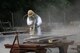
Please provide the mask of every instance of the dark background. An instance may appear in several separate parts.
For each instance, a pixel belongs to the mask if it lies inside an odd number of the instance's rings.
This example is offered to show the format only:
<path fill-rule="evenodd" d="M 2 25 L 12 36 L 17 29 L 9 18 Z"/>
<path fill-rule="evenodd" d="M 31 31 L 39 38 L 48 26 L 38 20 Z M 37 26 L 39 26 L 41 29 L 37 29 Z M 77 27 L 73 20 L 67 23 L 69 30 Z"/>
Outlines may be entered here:
<path fill-rule="evenodd" d="M 11 27 L 17 27 L 26 26 L 26 16 L 24 19 L 23 17 L 27 12 L 30 8 L 31 9 L 36 13 L 41 16 L 41 17 L 43 21 L 43 23 L 47 23 L 45 24 L 49 23 L 53 23 L 56 22 L 61 23 L 59 22 L 66 24 L 68 24 L 72 21 L 79 21 L 80 19 L 80 5 L 79 7 L 80 3 L 80 0 L 1 0 L 0 3 L 0 23 L 1 21 L 0 26 L 0 30 L 3 31 L 3 29 L 2 29 L 4 26 L 9 27 L 11 25 Z M 9 24 L 5 24 L 1 22 L 9 22 L 10 24 L 9 26 Z"/>

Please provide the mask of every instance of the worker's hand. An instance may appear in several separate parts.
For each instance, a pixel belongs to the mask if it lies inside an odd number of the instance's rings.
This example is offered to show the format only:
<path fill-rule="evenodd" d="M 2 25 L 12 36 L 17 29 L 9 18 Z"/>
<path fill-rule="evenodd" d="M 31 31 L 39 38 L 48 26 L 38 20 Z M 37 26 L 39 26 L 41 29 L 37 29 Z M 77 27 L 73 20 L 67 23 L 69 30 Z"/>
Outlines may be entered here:
<path fill-rule="evenodd" d="M 33 21 L 32 24 L 28 25 L 29 27 L 33 27 L 35 25 Z"/>

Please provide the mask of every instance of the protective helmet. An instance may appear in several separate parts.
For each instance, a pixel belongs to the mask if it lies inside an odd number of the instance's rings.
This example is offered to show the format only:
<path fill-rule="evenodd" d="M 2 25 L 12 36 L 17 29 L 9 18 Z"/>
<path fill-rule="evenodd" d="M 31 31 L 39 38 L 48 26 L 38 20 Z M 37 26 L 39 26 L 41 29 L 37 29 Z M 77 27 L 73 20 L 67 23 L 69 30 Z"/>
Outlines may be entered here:
<path fill-rule="evenodd" d="M 28 10 L 28 16 L 33 16 L 35 14 L 32 10 Z"/>

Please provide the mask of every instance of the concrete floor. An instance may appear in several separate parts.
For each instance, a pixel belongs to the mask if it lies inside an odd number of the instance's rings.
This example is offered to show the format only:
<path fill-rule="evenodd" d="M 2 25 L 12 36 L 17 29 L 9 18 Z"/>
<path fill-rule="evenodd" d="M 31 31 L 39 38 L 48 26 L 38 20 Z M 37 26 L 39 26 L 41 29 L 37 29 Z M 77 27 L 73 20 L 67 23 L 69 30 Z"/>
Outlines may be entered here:
<path fill-rule="evenodd" d="M 77 50 L 70 49 L 73 48 L 77 48 L 77 44 L 76 43 L 80 44 L 80 43 L 77 42 L 80 42 L 80 24 L 77 25 L 73 25 L 65 26 L 61 27 L 63 26 L 59 27 L 52 28 L 54 29 L 52 30 L 48 33 L 45 34 L 49 35 L 53 35 L 56 36 L 54 35 L 59 36 L 71 35 L 73 36 L 67 36 L 67 39 L 72 40 L 76 41 L 75 42 L 75 44 L 74 45 L 70 45 L 68 49 L 68 53 L 77 53 Z M 10 43 L 9 44 L 11 43 L 11 45 L 14 39 L 14 35 L 16 34 L 8 35 L 4 35 L 0 34 L 0 53 L 9 53 L 9 50 L 11 49 L 6 49 L 4 46 L 4 44 Z M 48 53 L 55 53 L 59 53 L 59 52 L 58 48 L 49 48 L 53 51 L 51 52 L 48 50 Z M 24 36 L 26 39 L 27 36 L 26 35 L 28 34 L 19 34 L 20 41 L 21 43 L 24 39 Z"/>

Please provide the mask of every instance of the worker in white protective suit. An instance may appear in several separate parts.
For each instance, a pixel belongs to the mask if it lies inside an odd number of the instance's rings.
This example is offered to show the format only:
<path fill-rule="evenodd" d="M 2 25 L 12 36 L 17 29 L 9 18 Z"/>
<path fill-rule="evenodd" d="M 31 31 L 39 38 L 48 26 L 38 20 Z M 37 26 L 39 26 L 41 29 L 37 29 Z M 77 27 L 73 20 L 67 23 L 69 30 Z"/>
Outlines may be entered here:
<path fill-rule="evenodd" d="M 42 23 L 42 20 L 40 16 L 35 13 L 31 10 L 28 10 L 28 14 L 27 12 L 28 15 L 27 20 L 27 24 L 30 28 L 30 35 L 35 35 L 33 34 L 41 35 L 42 34 L 41 31 L 41 27 L 40 27 Z"/>

